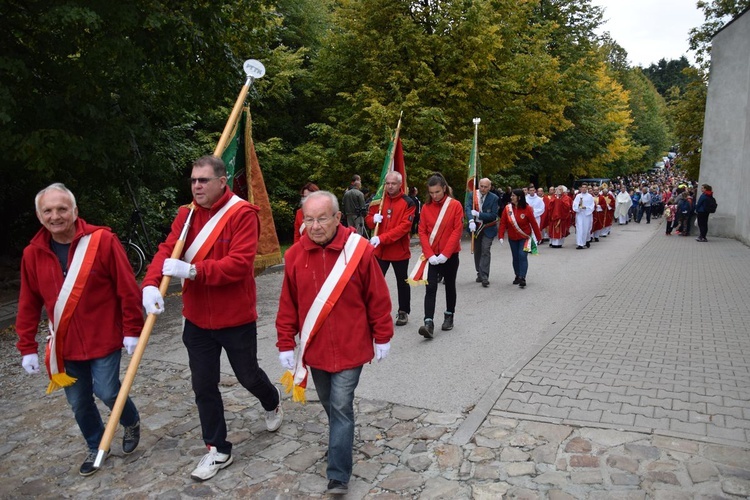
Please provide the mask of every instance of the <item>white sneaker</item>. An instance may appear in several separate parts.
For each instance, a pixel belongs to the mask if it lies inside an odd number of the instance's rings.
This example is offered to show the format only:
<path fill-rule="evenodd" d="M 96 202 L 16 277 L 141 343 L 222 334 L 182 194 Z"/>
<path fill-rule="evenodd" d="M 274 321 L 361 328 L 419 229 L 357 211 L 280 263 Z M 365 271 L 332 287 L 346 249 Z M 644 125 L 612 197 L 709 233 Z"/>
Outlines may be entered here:
<path fill-rule="evenodd" d="M 282 399 L 281 396 L 281 392 L 277 386 L 276 388 L 279 395 L 279 403 L 277 407 L 273 410 L 265 412 L 265 418 L 266 426 L 268 431 L 273 432 L 279 429 L 282 423 L 283 419 L 283 410 L 281 404 Z"/>
<path fill-rule="evenodd" d="M 205 481 L 215 476 L 218 472 L 220 470 L 227 467 L 234 461 L 230 454 L 224 454 L 217 451 L 216 447 L 210 446 L 209 449 L 209 453 L 203 456 L 198 465 L 191 474 L 191 478 L 198 481 Z"/>

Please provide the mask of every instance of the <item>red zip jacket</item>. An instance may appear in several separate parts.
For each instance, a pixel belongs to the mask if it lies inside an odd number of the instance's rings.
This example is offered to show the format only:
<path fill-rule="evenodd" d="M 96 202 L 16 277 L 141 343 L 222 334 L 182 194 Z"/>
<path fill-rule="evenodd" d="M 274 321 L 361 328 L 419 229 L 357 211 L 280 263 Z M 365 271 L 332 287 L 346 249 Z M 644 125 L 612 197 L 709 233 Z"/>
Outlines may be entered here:
<path fill-rule="evenodd" d="M 429 239 L 443 205 L 449 197 L 445 195 L 442 200 L 438 202 L 425 203 L 420 214 L 419 235 L 422 252 L 427 259 L 434 255 L 442 254 L 449 258 L 455 253 L 461 252 L 460 241 L 463 230 L 463 204 L 450 197 L 451 204 L 448 208 L 441 224 L 440 230 L 431 248 Z"/>
<path fill-rule="evenodd" d="M 379 230 L 377 235 L 380 239 L 380 244 L 375 250 L 375 256 L 379 259 L 387 261 L 396 261 L 407 260 L 411 257 L 410 244 L 410 234 L 416 208 L 413 199 L 401 193 L 394 198 L 385 193 L 382 201 L 383 207 L 381 213 L 383 220 L 379 226 Z M 374 205 L 369 208 L 369 212 L 365 219 L 365 223 L 370 230 L 376 226 L 373 219 L 374 214 L 378 213 L 378 206 Z"/>
<path fill-rule="evenodd" d="M 333 373 L 361 366 L 372 360 L 374 353 L 373 343 L 383 344 L 390 341 L 394 332 L 394 324 L 391 315 L 392 308 L 388 286 L 370 245 L 368 245 L 357 268 L 323 324 L 306 348 L 304 362 L 310 367 Z M 339 225 L 333 239 L 324 247 L 315 243 L 306 236 L 285 252 L 285 267 L 276 325 L 278 337 L 277 346 L 281 352 L 293 350 L 296 344 L 295 337 L 301 330 L 310 307 L 341 253 L 349 236 L 355 229 Z"/>
<path fill-rule="evenodd" d="M 88 224 L 80 217 L 75 222 L 76 234 L 70 248 L 69 264 L 81 237 L 100 229 L 104 230 L 91 272 L 70 322 L 62 352 L 64 360 L 81 361 L 105 357 L 122 348 L 124 336 L 139 337 L 143 326 L 143 317 L 139 290 L 123 247 L 110 229 Z M 19 338 L 17 347 L 22 356 L 39 352 L 36 337 L 42 306 L 46 309 L 48 317 L 53 317 L 55 304 L 64 281 L 63 272 L 57 257 L 50 247 L 51 235 L 47 229 L 41 228 L 24 250 L 21 266 L 21 284 L 16 325 Z"/>
<path fill-rule="evenodd" d="M 510 219 L 508 213 L 508 207 L 512 207 L 516 222 L 522 231 L 527 235 L 531 235 L 532 229 L 537 239 L 537 242 L 541 241 L 542 237 L 539 227 L 534 216 L 534 212 L 532 207 L 528 205 L 523 209 L 508 204 L 503 210 L 498 231 L 498 238 L 502 239 L 507 229 L 508 235 L 508 239 L 513 240 L 518 240 L 527 239 L 527 237 L 520 233 Z"/>
<path fill-rule="evenodd" d="M 257 320 L 256 303 L 256 286 L 254 278 L 254 261 L 257 249 L 259 230 L 258 206 L 245 203 L 233 214 L 204 260 L 196 263 L 197 276 L 194 281 L 186 280 L 183 295 L 183 316 L 200 328 L 213 330 L 243 325 Z M 161 272 L 164 260 L 170 256 L 182 230 L 189 211 L 184 205 L 179 210 L 166 241 L 161 244 L 146 273 L 142 286 L 159 286 L 162 276 Z M 224 193 L 210 209 L 203 208 L 196 203 L 185 245 L 186 250 L 206 223 L 233 195 L 227 188 Z"/>

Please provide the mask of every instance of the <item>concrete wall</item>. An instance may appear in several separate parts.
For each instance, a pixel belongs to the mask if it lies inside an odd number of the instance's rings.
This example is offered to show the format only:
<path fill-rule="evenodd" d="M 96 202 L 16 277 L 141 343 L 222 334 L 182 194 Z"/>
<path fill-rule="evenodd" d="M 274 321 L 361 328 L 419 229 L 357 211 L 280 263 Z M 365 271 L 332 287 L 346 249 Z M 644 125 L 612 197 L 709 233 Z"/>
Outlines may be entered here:
<path fill-rule="evenodd" d="M 750 12 L 746 11 L 713 37 L 711 53 L 711 67 L 706 108 L 699 182 L 712 185 L 718 204 L 718 211 L 709 218 L 709 235 L 735 238 L 750 246 L 750 162 Z"/>

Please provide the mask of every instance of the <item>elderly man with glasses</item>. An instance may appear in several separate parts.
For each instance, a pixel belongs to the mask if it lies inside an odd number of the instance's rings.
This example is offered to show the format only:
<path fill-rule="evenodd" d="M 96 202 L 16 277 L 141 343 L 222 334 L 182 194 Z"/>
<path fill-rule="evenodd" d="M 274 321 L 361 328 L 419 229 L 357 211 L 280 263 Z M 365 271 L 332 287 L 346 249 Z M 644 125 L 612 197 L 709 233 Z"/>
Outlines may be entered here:
<path fill-rule="evenodd" d="M 143 281 L 143 304 L 148 314 L 158 314 L 163 311 L 164 303 L 158 288 L 162 275 L 184 279 L 183 314 L 184 318 L 183 341 L 187 349 L 193 389 L 200 419 L 203 439 L 209 451 L 190 475 L 195 481 L 205 481 L 232 463 L 232 443 L 227 440 L 227 428 L 222 397 L 219 388 L 221 351 L 225 351 L 239 383 L 259 400 L 264 410 L 266 429 L 271 432 L 278 430 L 282 421 L 281 394 L 257 363 L 256 286 L 253 273 L 259 233 L 259 208 L 236 196 L 228 189 L 225 165 L 221 159 L 213 156 L 204 156 L 194 162 L 191 177 L 194 211 L 185 244 L 186 249 L 181 259 L 170 258 L 189 213 L 189 207 L 180 208 L 169 235 L 156 254 Z"/>
<path fill-rule="evenodd" d="M 289 371 L 284 375 L 295 400 L 304 402 L 304 390 L 310 369 L 321 404 L 328 417 L 330 425 L 327 472 L 328 484 L 327 493 L 333 495 L 346 494 L 353 466 L 354 411 L 353 400 L 363 366 L 375 358 L 379 361 L 387 356 L 394 330 L 392 318 L 390 294 L 372 245 L 352 228 L 340 224 L 341 215 L 336 197 L 328 191 L 317 191 L 310 194 L 302 204 L 306 234 L 286 252 L 284 274 L 276 324 L 280 364 Z"/>

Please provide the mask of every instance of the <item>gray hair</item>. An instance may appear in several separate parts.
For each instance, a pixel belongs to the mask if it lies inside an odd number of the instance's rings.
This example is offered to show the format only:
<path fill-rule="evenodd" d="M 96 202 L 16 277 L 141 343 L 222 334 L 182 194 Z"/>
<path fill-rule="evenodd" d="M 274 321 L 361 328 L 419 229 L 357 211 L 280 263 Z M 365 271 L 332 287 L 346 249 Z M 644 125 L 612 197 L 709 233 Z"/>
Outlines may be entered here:
<path fill-rule="evenodd" d="M 56 190 L 64 193 L 68 195 L 71 200 L 73 209 L 77 208 L 76 200 L 74 195 L 63 183 L 59 183 L 54 183 L 39 191 L 35 197 L 35 209 L 37 214 L 41 213 L 40 212 L 40 201 L 42 197 L 49 191 Z"/>
<path fill-rule="evenodd" d="M 337 197 L 329 191 L 319 190 L 320 191 L 315 191 L 309 194 L 302 203 L 302 207 L 303 206 L 312 199 L 319 198 L 326 198 L 330 200 L 334 215 L 339 211 L 339 205 Z"/>

